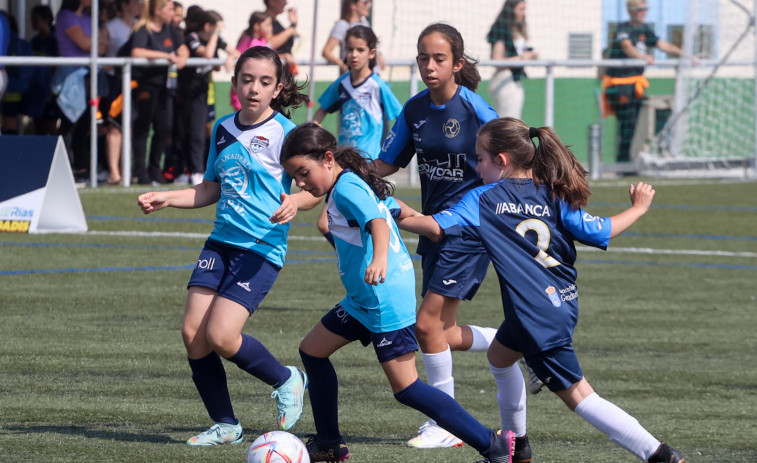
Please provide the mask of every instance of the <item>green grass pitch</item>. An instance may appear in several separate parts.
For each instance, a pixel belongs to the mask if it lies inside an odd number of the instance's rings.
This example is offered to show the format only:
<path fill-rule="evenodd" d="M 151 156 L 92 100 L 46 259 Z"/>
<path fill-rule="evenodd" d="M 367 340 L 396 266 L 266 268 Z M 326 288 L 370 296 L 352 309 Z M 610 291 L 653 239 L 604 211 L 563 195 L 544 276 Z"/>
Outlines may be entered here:
<path fill-rule="evenodd" d="M 243 462 L 247 447 L 257 435 L 275 428 L 275 407 L 268 387 L 226 362 L 234 408 L 245 429 L 245 444 L 212 448 L 189 448 L 184 440 L 211 424 L 191 381 L 180 334 L 186 283 L 192 266 L 212 226 L 214 207 L 197 210 L 168 210 L 144 217 L 135 203 L 140 189 L 102 188 L 79 191 L 91 232 L 77 235 L 0 235 L 0 462 Z M 581 313 L 574 343 L 587 378 L 599 394 L 633 414 L 650 432 L 681 450 L 689 462 L 757 462 L 757 187 L 753 182 L 658 180 L 654 208 L 604 253 L 579 247 L 578 262 Z M 474 462 L 479 455 L 471 447 L 419 451 L 402 446 L 425 418 L 395 401 L 371 349 L 352 344 L 332 357 L 340 380 L 341 427 L 356 462 Z M 318 319 L 344 295 L 330 246 L 317 235 L 314 212 L 299 214 L 292 228 L 288 261 L 272 291 L 244 329 L 260 339 L 283 363 L 300 365 L 297 344 Z M 528 398 L 529 431 L 536 462 L 633 462 L 634 458 L 571 412 L 552 394 L 544 392 Z M 494 385 L 483 354 L 455 353 L 456 398 L 488 427 L 499 423 Z M 498 286 L 492 270 L 474 301 L 461 306 L 458 322 L 497 326 L 502 318 Z M 628 205 L 627 180 L 594 183 L 589 212 L 610 216 Z M 308 401 L 302 418 L 293 431 L 300 436 L 315 431 Z M 418 207 L 419 191 L 400 188 L 397 196 Z"/>

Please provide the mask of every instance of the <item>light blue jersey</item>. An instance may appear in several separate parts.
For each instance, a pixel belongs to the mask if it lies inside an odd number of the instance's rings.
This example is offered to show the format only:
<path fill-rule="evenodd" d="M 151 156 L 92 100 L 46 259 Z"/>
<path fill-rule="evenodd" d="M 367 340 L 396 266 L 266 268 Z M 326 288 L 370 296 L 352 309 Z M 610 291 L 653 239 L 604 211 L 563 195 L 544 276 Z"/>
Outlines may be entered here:
<path fill-rule="evenodd" d="M 368 185 L 355 174 L 346 169 L 339 177 L 328 197 L 328 208 L 329 228 L 334 238 L 338 259 L 337 263 L 340 276 L 347 293 L 341 304 L 346 311 L 373 333 L 383 333 L 401 329 L 415 323 L 416 298 L 415 293 L 415 278 L 412 260 L 400 236 L 392 216 L 399 214 L 400 205 L 390 196 L 381 201 Z M 384 218 L 391 229 L 386 280 L 377 286 L 366 284 L 364 278 L 366 269 L 373 259 L 373 246 L 372 237 L 366 226 L 372 219 Z"/>
<path fill-rule="evenodd" d="M 341 110 L 340 129 L 337 143 L 342 146 L 352 146 L 363 152 L 371 159 L 377 158 L 380 152 L 384 128 L 384 115 L 388 121 L 395 119 L 401 111 L 402 107 L 392 92 L 388 84 L 375 73 L 359 84 L 353 85 L 349 71 L 333 82 L 321 96 L 318 101 L 322 108 L 330 113 Z"/>
<path fill-rule="evenodd" d="M 213 240 L 253 251 L 264 256 L 267 260 L 280 267 L 284 265 L 289 225 L 272 224 L 269 219 L 280 206 L 282 193 L 289 194 L 292 180 L 280 164 L 280 153 L 285 137 L 296 125 L 279 113 L 275 112 L 270 118 L 256 125 L 247 126 L 240 123 L 237 113 L 223 117 L 214 126 L 205 179 L 220 183 L 221 195 L 218 204 L 214 229 L 209 238 Z"/>

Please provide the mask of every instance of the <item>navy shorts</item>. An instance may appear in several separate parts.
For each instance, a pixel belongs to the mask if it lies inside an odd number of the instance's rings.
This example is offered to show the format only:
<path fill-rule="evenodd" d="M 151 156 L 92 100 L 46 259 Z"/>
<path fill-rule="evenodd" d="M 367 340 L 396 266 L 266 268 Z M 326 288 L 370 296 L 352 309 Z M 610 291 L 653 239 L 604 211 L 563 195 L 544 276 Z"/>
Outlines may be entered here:
<path fill-rule="evenodd" d="M 553 392 L 557 392 L 566 389 L 583 378 L 583 374 L 576 355 L 572 345 L 566 345 L 546 350 L 524 358 L 529 367 L 533 370 L 537 377 Z"/>
<path fill-rule="evenodd" d="M 372 342 L 378 359 L 380 363 L 386 362 L 418 350 L 418 346 L 413 325 L 394 331 L 383 333 L 372 333 L 365 326 L 348 314 L 346 310 L 338 304 L 321 318 L 321 322 L 327 330 L 352 342 L 358 340 L 365 346 Z"/>
<path fill-rule="evenodd" d="M 198 286 L 205 287 L 216 291 L 219 296 L 241 304 L 252 314 L 273 285 L 281 269 L 270 262 L 261 255 L 251 251 L 227 245 L 211 240 L 207 240 L 198 260 L 187 287 Z"/>
<path fill-rule="evenodd" d="M 472 300 L 485 277 L 491 260 L 486 253 L 467 253 L 443 249 L 437 252 L 430 252 L 423 255 L 422 260 L 423 283 L 421 297 L 425 296 L 427 290 L 431 290 L 437 294 L 462 300 Z"/>

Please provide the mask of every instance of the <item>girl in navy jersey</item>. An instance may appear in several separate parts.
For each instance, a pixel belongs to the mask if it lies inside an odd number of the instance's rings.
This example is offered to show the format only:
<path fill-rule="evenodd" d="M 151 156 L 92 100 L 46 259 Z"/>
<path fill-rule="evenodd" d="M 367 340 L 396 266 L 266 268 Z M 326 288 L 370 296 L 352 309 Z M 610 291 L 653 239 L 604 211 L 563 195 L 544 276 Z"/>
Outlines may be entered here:
<path fill-rule="evenodd" d="M 380 175 L 385 176 L 407 166 L 416 153 L 421 183 L 422 213 L 430 215 L 449 207 L 458 202 L 466 192 L 482 184 L 476 172 L 475 133 L 483 123 L 498 117 L 496 113 L 475 91 L 481 79 L 474 61 L 465 54 L 463 39 L 454 27 L 444 24 L 431 24 L 419 35 L 417 61 L 422 79 L 428 88 L 410 99 L 405 105 L 384 143 L 376 165 Z M 417 317 L 416 332 L 422 352 L 428 383 L 454 397 L 454 379 L 452 375 L 452 350 L 478 352 L 486 351 L 497 330 L 473 326 L 458 326 L 456 320 L 460 300 L 471 300 L 485 276 L 490 260 L 481 244 L 456 237 L 447 237 L 437 244 L 422 236 L 416 250 L 422 257 L 423 281 L 421 294 L 423 298 Z M 422 425 L 418 435 L 406 444 L 418 448 L 450 447 L 461 445 L 461 440 L 430 421 Z"/>
<path fill-rule="evenodd" d="M 342 461 L 351 456 L 338 426 L 338 380 L 329 356 L 349 343 L 359 340 L 363 345 L 372 344 L 397 400 L 436 419 L 440 425 L 461 437 L 492 463 L 509 463 L 515 436 L 509 430 L 496 432 L 483 426 L 448 395 L 420 381 L 415 364 L 416 343 L 413 326 L 415 321 L 415 281 L 412 261 L 401 239 L 393 218 L 401 219 L 419 214 L 391 197 L 391 185 L 378 176 L 361 152 L 350 146 L 337 147 L 335 136 L 312 122 L 296 128 L 285 141 L 281 157 L 283 165 L 299 187 L 317 196 L 327 195 L 328 221 L 336 245 L 338 270 L 347 294 L 313 329 L 300 344 L 300 355 L 310 379 L 309 393 L 317 433 L 306 445 L 312 461 Z"/>
<path fill-rule="evenodd" d="M 303 94 L 274 51 L 265 47 L 253 47 L 244 52 L 236 63 L 232 82 L 242 102 L 242 109 L 218 120 L 214 127 L 206 172 L 202 183 L 187 189 L 145 193 L 137 199 L 145 215 L 166 207 L 197 208 L 218 202 L 215 228 L 207 241 L 188 284 L 188 293 L 182 331 L 194 382 L 214 425 L 188 440 L 187 445 L 202 446 L 242 442 L 242 426 L 233 411 L 221 358 L 225 358 L 272 387 L 278 410 L 278 426 L 285 430 L 294 426 L 301 414 L 307 377 L 299 368 L 282 366 L 258 340 L 242 332 L 245 323 L 272 286 L 284 262 L 289 223 L 299 209 L 311 209 L 321 200 L 304 191 L 290 196 L 291 177 L 280 166 L 279 157 L 284 138 L 294 128 L 286 108 L 307 102 L 307 96 Z"/>
<path fill-rule="evenodd" d="M 603 249 L 607 247 L 610 239 L 620 234 L 648 211 L 655 192 L 650 185 L 641 182 L 630 186 L 631 207 L 613 217 L 593 217 L 584 211 L 590 192 L 584 169 L 549 127 L 530 128 L 517 119 L 505 118 L 489 122 L 479 130 L 477 143 L 478 169 L 485 184 L 467 193 L 459 203 L 430 217 L 405 219 L 403 228 L 432 236 L 462 234 L 480 240 L 491 258 L 500 282 L 505 318 L 488 351 L 489 365 L 496 379 L 502 426 L 524 436 L 526 418 L 525 385 L 516 362 L 523 357 L 547 387 L 558 395 L 570 409 L 607 435 L 614 442 L 643 460 L 653 463 L 681 463 L 685 460 L 678 452 L 655 438 L 640 425 L 637 420 L 595 392 L 584 377 L 572 345 L 572 335 L 578 318 L 578 293 L 575 268 L 576 252 L 574 241 Z"/>

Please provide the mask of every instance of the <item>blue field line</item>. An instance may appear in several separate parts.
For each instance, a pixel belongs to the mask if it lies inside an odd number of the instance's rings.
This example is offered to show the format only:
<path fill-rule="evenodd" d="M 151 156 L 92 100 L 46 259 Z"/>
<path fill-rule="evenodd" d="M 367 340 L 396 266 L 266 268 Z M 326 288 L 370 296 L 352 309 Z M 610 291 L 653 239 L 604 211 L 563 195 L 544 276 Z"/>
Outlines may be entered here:
<path fill-rule="evenodd" d="M 753 207 L 733 206 L 716 206 L 687 205 L 665 204 L 654 204 L 650 207 L 654 209 L 681 210 L 702 211 L 714 211 L 737 212 L 757 212 L 757 208 Z M 595 207 L 615 207 L 624 209 L 629 207 L 629 203 L 592 202 L 586 207 L 590 208 Z"/>
<path fill-rule="evenodd" d="M 24 242 L 0 242 L 0 246 L 31 247 L 51 247 L 74 248 L 91 248 L 114 249 L 154 250 L 172 250 L 181 251 L 185 250 L 198 251 L 202 250 L 204 246 L 167 246 L 145 245 L 128 245 L 106 244 L 80 243 L 46 243 Z M 287 254 L 322 255 L 326 254 L 333 255 L 335 251 L 309 251 L 289 250 Z"/>
<path fill-rule="evenodd" d="M 713 235 L 690 234 L 646 233 L 630 232 L 626 231 L 621 235 L 625 237 L 662 238 L 689 239 L 714 240 L 725 241 L 757 241 L 757 236 L 735 236 Z"/>
<path fill-rule="evenodd" d="M 126 221 L 166 223 L 191 223 L 212 224 L 216 221 L 213 219 L 185 218 L 144 217 L 111 216 L 87 216 L 85 219 L 95 221 Z M 306 222 L 290 222 L 290 225 L 298 227 L 314 226 L 314 224 Z"/>
<path fill-rule="evenodd" d="M 127 267 L 76 268 L 58 269 L 41 269 L 6 271 L 0 271 L 0 276 L 40 274 L 82 273 L 103 272 L 149 271 L 192 270 L 196 264 L 188 264 L 189 265 L 165 266 Z M 682 267 L 727 270 L 757 270 L 757 266 L 749 265 L 716 264 L 694 263 L 687 264 L 681 263 L 662 263 L 647 261 L 605 260 L 595 260 L 579 259 L 576 263 L 583 264 L 617 265 L 638 266 L 675 267 Z M 335 263 L 337 258 L 318 258 L 314 259 L 286 259 L 286 265 L 291 265 L 315 263 Z M 420 256 L 414 256 L 413 260 L 419 260 Z"/>

